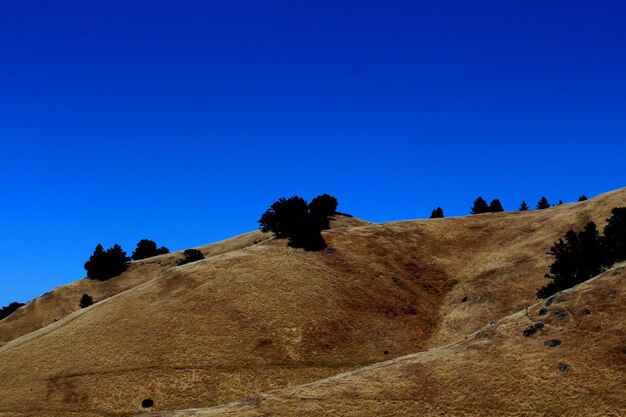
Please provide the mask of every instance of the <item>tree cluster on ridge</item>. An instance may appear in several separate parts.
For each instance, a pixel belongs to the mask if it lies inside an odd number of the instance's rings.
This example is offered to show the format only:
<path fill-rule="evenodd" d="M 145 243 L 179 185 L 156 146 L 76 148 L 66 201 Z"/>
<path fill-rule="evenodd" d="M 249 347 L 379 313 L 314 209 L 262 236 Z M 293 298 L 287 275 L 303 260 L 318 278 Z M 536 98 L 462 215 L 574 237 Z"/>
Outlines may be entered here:
<path fill-rule="evenodd" d="M 317 251 L 323 249 L 327 246 L 320 232 L 330 228 L 330 216 L 336 214 L 338 203 L 336 198 L 327 194 L 323 194 L 314 198 L 309 204 L 302 198 L 298 196 L 293 196 L 287 199 L 281 198 L 272 204 L 268 210 L 264 212 L 258 222 L 263 232 L 273 232 L 278 239 L 287 238 L 291 247 L 304 249 L 308 251 Z"/>

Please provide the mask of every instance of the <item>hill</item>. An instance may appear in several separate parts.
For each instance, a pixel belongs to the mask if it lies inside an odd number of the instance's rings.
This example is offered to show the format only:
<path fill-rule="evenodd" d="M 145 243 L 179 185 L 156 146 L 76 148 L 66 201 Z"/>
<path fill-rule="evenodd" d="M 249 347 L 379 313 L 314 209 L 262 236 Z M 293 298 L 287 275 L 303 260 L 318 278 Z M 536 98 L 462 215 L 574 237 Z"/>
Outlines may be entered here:
<path fill-rule="evenodd" d="M 124 274 L 107 282 L 76 281 L 24 306 L 0 324 L 0 377 L 0 416 L 54 415 L 74 416 L 133 415 L 143 411 L 142 399 L 154 400 L 152 411 L 215 406 L 261 392 L 315 381 L 393 358 L 450 344 L 482 328 L 487 323 L 505 317 L 536 303 L 535 292 L 545 281 L 543 276 L 551 259 L 546 254 L 551 244 L 570 228 L 580 228 L 591 219 L 602 225 L 614 206 L 626 206 L 626 188 L 587 201 L 539 211 L 488 214 L 454 218 L 372 224 L 340 216 L 324 234 L 331 250 L 315 253 L 288 248 L 285 242 L 254 232 L 201 248 L 207 258 L 184 266 L 176 266 L 177 253 L 136 262 Z M 81 293 L 88 292 L 99 302 L 85 309 L 77 310 Z"/>
<path fill-rule="evenodd" d="M 265 416 L 441 416 L 623 416 L 626 409 L 624 390 L 626 386 L 626 324 L 623 320 L 626 300 L 626 264 L 621 264 L 602 275 L 517 313 L 493 322 L 452 344 L 381 363 L 309 384 L 254 396 L 241 401 L 207 410 L 194 410 L 149 414 L 154 417 Z M 524 332 L 538 323 L 544 324 L 535 334 L 525 336 Z"/>

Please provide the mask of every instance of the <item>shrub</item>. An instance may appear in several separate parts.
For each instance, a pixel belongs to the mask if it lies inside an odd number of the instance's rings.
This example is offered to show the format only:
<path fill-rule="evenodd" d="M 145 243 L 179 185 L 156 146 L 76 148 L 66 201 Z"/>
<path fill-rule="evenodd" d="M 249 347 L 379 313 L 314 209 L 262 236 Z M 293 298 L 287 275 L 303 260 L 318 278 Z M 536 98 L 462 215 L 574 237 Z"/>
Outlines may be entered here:
<path fill-rule="evenodd" d="M 137 244 L 136 250 L 132 253 L 131 258 L 133 260 L 137 260 L 144 259 L 160 255 L 169 253 L 169 249 L 163 245 L 161 248 L 157 248 L 156 242 L 146 239 L 141 239 Z"/>
<path fill-rule="evenodd" d="M 130 260 L 120 246 L 117 244 L 105 251 L 102 245 L 98 244 L 95 249 L 93 254 L 84 265 L 88 277 L 92 279 L 102 280 L 106 280 L 118 275 L 125 271 Z"/>
<path fill-rule="evenodd" d="M 442 208 L 441 207 L 437 207 L 437 208 L 432 210 L 430 217 L 431 219 L 434 218 L 444 218 L 444 213 Z"/>
<path fill-rule="evenodd" d="M 486 201 L 480 196 L 475 200 L 470 212 L 472 214 L 478 214 L 485 213 L 489 211 L 489 206 L 488 206 Z"/>
<path fill-rule="evenodd" d="M 91 296 L 89 294 L 85 293 L 84 293 L 81 298 L 79 304 L 80 309 L 85 308 L 93 304 L 93 300 Z"/>
<path fill-rule="evenodd" d="M 313 199 L 309 205 L 303 198 L 294 195 L 288 199 L 282 198 L 273 203 L 258 221 L 263 232 L 273 232 L 277 238 L 288 238 L 290 246 L 311 251 L 322 250 L 326 245 L 320 231 L 330 228 L 330 216 L 337 214 L 336 209 L 338 205 L 337 198 L 324 194 Z"/>
<path fill-rule="evenodd" d="M 522 201 L 520 205 L 518 210 L 521 211 L 527 211 L 529 208 L 526 202 L 524 201 Z"/>
<path fill-rule="evenodd" d="M 11 302 L 10 304 L 1 308 L 0 309 L 0 320 L 1 320 L 8 316 L 18 309 L 20 307 L 24 305 L 24 303 L 15 302 Z"/>
<path fill-rule="evenodd" d="M 550 207 L 550 204 L 544 195 L 543 195 L 537 204 L 536 209 L 540 210 L 541 209 L 546 209 Z"/>
<path fill-rule="evenodd" d="M 582 194 L 584 195 L 582 195 L 578 198 L 578 202 L 582 202 L 587 200 L 589 199 L 585 196 L 587 195 Z"/>
<path fill-rule="evenodd" d="M 495 199 L 491 201 L 491 202 L 488 209 L 489 212 L 503 212 L 504 210 L 502 205 L 499 199 Z"/>
<path fill-rule="evenodd" d="M 200 251 L 196 249 L 187 249 L 183 252 L 184 258 L 178 261 L 178 265 L 182 265 L 204 259 L 204 256 L 201 251 Z"/>

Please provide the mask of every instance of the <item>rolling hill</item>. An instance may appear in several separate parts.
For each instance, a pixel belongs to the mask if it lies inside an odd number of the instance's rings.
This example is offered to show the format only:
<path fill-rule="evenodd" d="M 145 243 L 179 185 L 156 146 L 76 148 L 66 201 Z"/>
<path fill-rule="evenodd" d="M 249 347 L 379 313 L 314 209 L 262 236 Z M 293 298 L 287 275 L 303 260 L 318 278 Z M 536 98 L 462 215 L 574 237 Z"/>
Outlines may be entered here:
<path fill-rule="evenodd" d="M 624 314 L 623 265 L 566 293 L 576 294 L 563 301 L 568 315 L 546 317 L 546 326 L 535 337 L 520 337 L 522 328 L 537 319 L 537 292 L 551 259 L 545 254 L 553 242 L 571 228 L 579 229 L 591 219 L 602 227 L 612 207 L 626 206 L 626 188 L 587 201 L 538 211 L 495 213 L 463 217 L 373 224 L 339 215 L 324 234 L 330 250 L 314 253 L 295 249 L 258 231 L 199 248 L 206 255 L 204 260 L 177 267 L 175 253 L 135 262 L 123 275 L 101 283 L 85 279 L 56 289 L 19 309 L 0 324 L 0 416 L 56 415 L 61 416 L 135 415 L 147 411 L 207 408 L 249 397 L 248 401 L 206 410 L 180 413 L 247 415 L 376 415 L 446 414 L 467 410 L 467 415 L 509 414 L 526 409 L 529 415 L 556 415 L 565 402 L 557 384 L 569 377 L 574 385 L 590 375 L 605 372 L 607 379 L 597 378 L 593 389 L 575 391 L 582 411 L 593 409 L 592 397 L 601 399 L 605 413 L 625 404 L 614 397 L 614 384 L 624 384 L 623 328 L 619 319 Z M 78 299 L 86 291 L 98 302 L 86 309 L 78 310 Z M 545 335 L 563 338 L 563 345 L 548 350 L 542 343 Z M 602 328 L 588 337 L 593 348 L 584 348 L 578 338 L 594 326 Z M 602 360 L 608 350 L 615 353 L 597 371 L 584 361 Z M 591 309 L 591 320 L 580 321 L 579 309 Z M 568 366 L 565 372 L 553 370 L 556 359 Z M 546 407 L 532 407 L 531 391 Z M 530 381 L 541 393 L 519 387 Z M 610 293 L 616 298 L 605 306 L 599 304 Z M 143 399 L 152 399 L 153 407 L 142 408 Z M 482 391 L 492 400 L 477 398 Z M 563 358 L 552 352 L 567 352 Z"/>
<path fill-rule="evenodd" d="M 238 402 L 205 410 L 193 410 L 150 414 L 155 417 L 264 416 L 481 416 L 623 416 L 626 409 L 626 324 L 623 319 L 626 296 L 626 262 L 602 274 L 602 275 L 517 313 L 495 321 L 453 343 L 371 366 L 309 384 L 253 396 Z M 538 323 L 544 324 L 536 333 L 527 336 L 523 333 Z"/>

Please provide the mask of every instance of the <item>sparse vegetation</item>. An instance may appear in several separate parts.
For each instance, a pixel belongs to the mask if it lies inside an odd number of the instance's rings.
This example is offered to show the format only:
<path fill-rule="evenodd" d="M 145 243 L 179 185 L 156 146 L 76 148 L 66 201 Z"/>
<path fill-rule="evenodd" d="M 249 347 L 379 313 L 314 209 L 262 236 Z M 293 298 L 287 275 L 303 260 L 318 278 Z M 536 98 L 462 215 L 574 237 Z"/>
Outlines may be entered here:
<path fill-rule="evenodd" d="M 80 309 L 85 308 L 93 304 L 93 300 L 91 296 L 89 294 L 85 293 L 84 293 L 81 298 L 79 304 Z"/>
<path fill-rule="evenodd" d="M 204 259 L 204 256 L 201 251 L 200 251 L 196 249 L 186 249 L 183 253 L 184 257 L 178 261 L 177 265 L 182 265 L 197 261 Z"/>
<path fill-rule="evenodd" d="M 437 208 L 432 210 L 430 217 L 431 219 L 436 218 L 444 218 L 444 213 L 442 208 L 441 207 L 437 207 Z"/>
<path fill-rule="evenodd" d="M 98 244 L 95 249 L 93 254 L 84 265 L 88 277 L 92 279 L 103 280 L 107 280 L 124 272 L 130 259 L 118 244 L 115 245 L 105 251 L 102 245 Z"/>
<path fill-rule="evenodd" d="M 549 254 L 553 255 L 555 259 L 550 268 L 550 272 L 544 276 L 552 281 L 537 292 L 538 298 L 546 298 L 555 293 L 574 286 L 595 276 L 618 261 L 626 260 L 626 207 L 612 209 L 612 215 L 607 221 L 603 236 L 600 236 L 595 223 L 590 221 L 580 233 L 570 230 L 550 248 Z"/>
<path fill-rule="evenodd" d="M 156 242 L 146 239 L 141 239 L 137 244 L 136 250 L 132 253 L 131 258 L 133 260 L 137 260 L 144 259 L 160 255 L 169 253 L 169 249 L 164 246 L 158 248 Z"/>
<path fill-rule="evenodd" d="M 1 308 L 0 309 L 0 320 L 1 320 L 13 313 L 16 310 L 20 307 L 24 305 L 24 303 L 15 302 L 11 302 L 10 304 Z"/>
<path fill-rule="evenodd" d="M 337 198 L 324 194 L 313 199 L 309 205 L 303 198 L 294 195 L 288 199 L 282 198 L 273 203 L 258 221 L 263 232 L 273 232 L 277 238 L 288 238 L 290 246 L 316 252 L 325 248 L 326 244 L 320 232 L 330 227 L 330 216 L 336 214 L 336 209 L 338 205 Z"/>
<path fill-rule="evenodd" d="M 537 208 L 538 210 L 550 208 L 551 206 L 546 197 L 544 196 L 542 196 L 540 200 L 538 202 L 536 206 L 536 210 Z"/>

